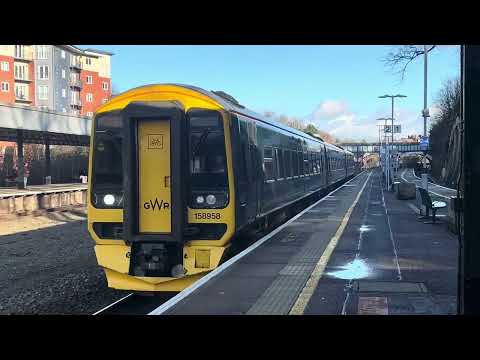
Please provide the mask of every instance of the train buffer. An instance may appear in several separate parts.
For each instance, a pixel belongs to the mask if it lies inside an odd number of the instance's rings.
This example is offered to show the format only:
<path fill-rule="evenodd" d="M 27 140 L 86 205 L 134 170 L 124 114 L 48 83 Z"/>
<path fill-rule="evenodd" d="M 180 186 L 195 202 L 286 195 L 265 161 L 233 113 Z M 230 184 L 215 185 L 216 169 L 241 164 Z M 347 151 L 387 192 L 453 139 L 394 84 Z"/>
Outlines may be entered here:
<path fill-rule="evenodd" d="M 150 313 L 154 315 L 192 314 L 209 315 L 286 315 L 429 314 L 456 314 L 457 243 L 455 237 L 442 225 L 432 227 L 418 220 L 414 202 L 397 199 L 393 193 L 385 192 L 381 186 L 381 173 L 379 168 L 361 173 L 269 234 Z"/>

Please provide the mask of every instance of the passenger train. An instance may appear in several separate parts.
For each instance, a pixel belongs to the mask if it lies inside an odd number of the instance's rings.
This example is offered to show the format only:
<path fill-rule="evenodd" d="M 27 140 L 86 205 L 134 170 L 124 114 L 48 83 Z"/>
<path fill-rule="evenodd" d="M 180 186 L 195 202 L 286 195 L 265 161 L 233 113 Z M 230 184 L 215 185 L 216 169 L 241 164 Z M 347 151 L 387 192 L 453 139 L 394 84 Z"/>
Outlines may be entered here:
<path fill-rule="evenodd" d="M 225 258 L 231 245 L 240 239 L 238 235 L 250 229 L 263 226 L 276 215 L 308 198 L 317 197 L 354 175 L 356 171 L 353 154 L 318 138 L 268 119 L 247 109 L 226 93 L 206 91 L 197 87 L 177 84 L 157 84 L 134 88 L 115 97 L 101 107 L 93 118 L 89 167 L 88 206 L 88 230 L 95 242 L 95 252 L 99 265 L 104 269 L 110 287 L 138 291 L 180 291 L 218 266 Z"/>

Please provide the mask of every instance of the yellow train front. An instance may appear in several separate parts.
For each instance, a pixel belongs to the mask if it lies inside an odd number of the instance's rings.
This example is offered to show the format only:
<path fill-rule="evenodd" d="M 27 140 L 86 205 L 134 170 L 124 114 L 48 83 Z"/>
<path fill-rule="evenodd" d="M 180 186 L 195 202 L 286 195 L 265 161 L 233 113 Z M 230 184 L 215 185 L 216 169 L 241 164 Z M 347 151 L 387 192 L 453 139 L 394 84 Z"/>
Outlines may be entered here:
<path fill-rule="evenodd" d="M 220 264 L 238 234 L 273 224 L 306 198 L 317 198 L 354 174 L 355 170 L 353 154 L 318 138 L 272 121 L 243 107 L 234 98 L 222 92 L 211 92 L 187 85 L 164 84 L 145 86 L 130 90 L 114 98 L 99 109 L 93 121 L 89 171 L 88 230 L 96 243 L 95 250 L 99 265 L 105 269 L 109 287 L 141 291 L 180 291 Z"/>
<path fill-rule="evenodd" d="M 218 102 L 194 89 L 175 85 L 150 85 L 130 90 L 114 98 L 99 109 L 93 121 L 89 171 L 88 230 L 96 243 L 95 250 L 99 265 L 104 268 L 109 287 L 141 291 L 180 291 L 197 279 L 201 274 L 218 266 L 234 232 L 234 204 L 231 152 L 226 151 L 230 144 L 229 125 L 226 113 Z"/>

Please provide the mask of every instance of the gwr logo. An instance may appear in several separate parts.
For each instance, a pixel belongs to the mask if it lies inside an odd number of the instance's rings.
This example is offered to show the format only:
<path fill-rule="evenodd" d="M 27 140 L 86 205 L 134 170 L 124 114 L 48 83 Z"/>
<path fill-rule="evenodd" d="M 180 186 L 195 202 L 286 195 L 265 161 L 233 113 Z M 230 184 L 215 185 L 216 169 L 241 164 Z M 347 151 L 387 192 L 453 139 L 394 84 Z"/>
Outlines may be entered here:
<path fill-rule="evenodd" d="M 163 134 L 149 134 L 148 137 L 148 149 L 163 149 Z"/>
<path fill-rule="evenodd" d="M 144 209 L 149 210 L 155 211 L 155 209 L 158 209 L 159 211 L 163 209 L 165 210 L 169 209 L 169 203 L 162 200 L 160 200 L 160 203 L 156 197 L 154 201 L 150 200 L 149 201 L 144 203 L 143 205 Z"/>

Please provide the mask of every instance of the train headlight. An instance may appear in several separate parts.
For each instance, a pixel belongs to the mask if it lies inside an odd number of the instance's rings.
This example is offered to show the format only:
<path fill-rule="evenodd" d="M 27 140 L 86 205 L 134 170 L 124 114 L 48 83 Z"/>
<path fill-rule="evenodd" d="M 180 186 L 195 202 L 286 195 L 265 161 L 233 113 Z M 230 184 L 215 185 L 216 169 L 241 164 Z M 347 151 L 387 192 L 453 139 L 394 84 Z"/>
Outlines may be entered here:
<path fill-rule="evenodd" d="M 207 204 L 212 205 L 214 205 L 215 204 L 217 199 L 216 198 L 214 195 L 208 195 L 206 198 L 206 200 Z"/>
<path fill-rule="evenodd" d="M 203 204 L 205 200 L 203 196 L 197 196 L 196 199 L 196 203 L 199 204 Z"/>
<path fill-rule="evenodd" d="M 105 194 L 103 198 L 103 203 L 108 206 L 110 206 L 114 205 L 115 201 L 115 196 L 112 194 Z"/>

